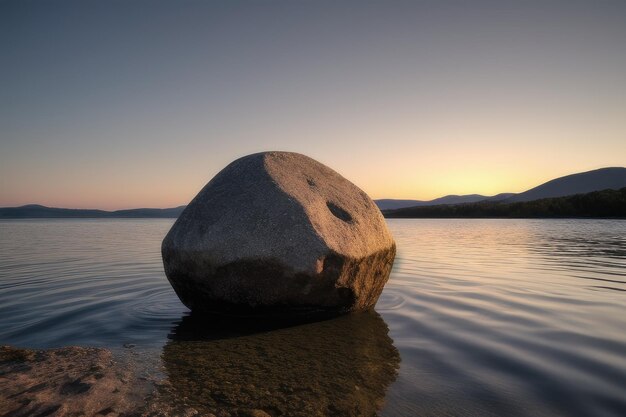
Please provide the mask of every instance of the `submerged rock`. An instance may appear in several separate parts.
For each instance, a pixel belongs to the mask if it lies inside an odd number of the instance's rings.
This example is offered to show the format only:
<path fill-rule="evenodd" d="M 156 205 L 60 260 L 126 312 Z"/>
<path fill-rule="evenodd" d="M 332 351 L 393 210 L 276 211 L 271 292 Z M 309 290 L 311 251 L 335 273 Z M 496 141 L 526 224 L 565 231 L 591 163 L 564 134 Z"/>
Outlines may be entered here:
<path fill-rule="evenodd" d="M 400 361 L 400 355 L 388 333 L 388 326 L 377 312 L 370 311 L 361 314 L 347 315 L 331 319 L 292 326 L 264 325 L 267 321 L 247 321 L 219 316 L 185 317 L 174 330 L 162 353 L 165 373 L 171 388 L 161 396 L 162 402 L 176 406 L 184 401 L 201 414 L 228 412 L 233 416 L 282 416 L 299 417 L 332 416 L 376 416 L 385 403 L 385 394 L 391 383 L 396 379 Z"/>
<path fill-rule="evenodd" d="M 374 306 L 389 276 L 395 255 L 395 244 L 376 205 L 364 192 L 330 168 L 302 154 L 283 152 L 265 152 L 247 156 L 233 162 L 212 179 L 184 210 L 163 241 L 162 252 L 166 275 L 182 302 L 194 311 L 218 311 L 236 313 L 300 312 L 306 314 L 325 312 L 339 313 L 369 309 Z"/>
<path fill-rule="evenodd" d="M 106 415 L 110 416 L 133 415 L 140 416 L 145 408 L 146 397 L 152 390 L 151 385 L 136 378 L 129 368 L 121 366 L 114 362 L 111 351 L 105 349 L 73 346 L 47 350 L 22 349 L 9 346 L 0 346 L 0 416 L 51 416 L 58 417 Z"/>

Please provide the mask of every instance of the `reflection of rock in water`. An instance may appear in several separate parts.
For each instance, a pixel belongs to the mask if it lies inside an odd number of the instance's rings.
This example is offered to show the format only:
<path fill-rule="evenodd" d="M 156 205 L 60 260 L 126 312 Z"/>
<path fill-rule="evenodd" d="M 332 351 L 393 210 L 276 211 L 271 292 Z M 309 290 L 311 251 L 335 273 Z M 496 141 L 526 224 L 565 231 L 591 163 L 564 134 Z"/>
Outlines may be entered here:
<path fill-rule="evenodd" d="M 163 357 L 167 374 L 172 387 L 173 402 L 183 401 L 203 412 L 225 410 L 237 415 L 252 410 L 262 410 L 271 415 L 306 416 L 362 416 L 375 415 L 383 403 L 387 386 L 395 379 L 400 357 L 389 336 L 386 324 L 376 312 L 366 312 L 319 322 L 275 329 L 261 329 L 238 325 L 234 331 L 232 323 L 213 321 L 214 325 L 203 323 L 203 334 L 198 333 L 192 317 L 186 318 L 174 331 L 173 339 L 164 348 Z"/>

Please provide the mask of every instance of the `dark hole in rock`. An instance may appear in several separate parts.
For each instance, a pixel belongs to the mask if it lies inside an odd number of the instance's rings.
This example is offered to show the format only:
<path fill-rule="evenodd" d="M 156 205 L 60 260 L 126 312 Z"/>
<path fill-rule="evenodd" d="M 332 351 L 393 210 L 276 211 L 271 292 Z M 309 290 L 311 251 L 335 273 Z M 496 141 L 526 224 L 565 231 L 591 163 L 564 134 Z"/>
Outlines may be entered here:
<path fill-rule="evenodd" d="M 352 217 L 347 211 L 342 208 L 331 202 L 327 202 L 327 206 L 333 215 L 341 220 L 345 221 L 346 222 L 352 222 Z"/>
<path fill-rule="evenodd" d="M 316 186 L 316 184 L 312 179 L 308 178 L 307 177 L 307 182 L 309 186 L 314 187 Z"/>

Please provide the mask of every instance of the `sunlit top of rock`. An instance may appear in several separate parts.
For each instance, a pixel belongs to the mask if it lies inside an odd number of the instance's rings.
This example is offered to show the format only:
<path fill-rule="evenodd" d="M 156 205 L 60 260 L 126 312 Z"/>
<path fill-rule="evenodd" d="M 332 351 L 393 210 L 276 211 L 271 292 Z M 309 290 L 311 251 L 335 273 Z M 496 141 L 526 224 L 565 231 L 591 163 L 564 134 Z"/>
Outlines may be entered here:
<path fill-rule="evenodd" d="M 177 223 L 163 244 L 191 251 L 212 249 L 222 261 L 233 261 L 252 256 L 275 256 L 298 271 L 314 272 L 318 265 L 311 264 L 312 254 L 317 254 L 316 259 L 324 256 L 329 249 L 346 256 L 357 258 L 364 257 L 393 245 L 393 239 L 378 208 L 366 193 L 332 169 L 302 154 L 287 152 L 263 152 L 241 158 L 228 165 L 201 190 L 178 219 Z"/>

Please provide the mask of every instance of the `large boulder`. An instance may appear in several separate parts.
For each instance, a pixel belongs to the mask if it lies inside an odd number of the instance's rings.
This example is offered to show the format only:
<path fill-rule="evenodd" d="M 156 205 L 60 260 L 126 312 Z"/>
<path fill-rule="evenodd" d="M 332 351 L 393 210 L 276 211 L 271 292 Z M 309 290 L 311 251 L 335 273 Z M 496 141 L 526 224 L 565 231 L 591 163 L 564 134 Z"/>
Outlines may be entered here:
<path fill-rule="evenodd" d="M 233 162 L 216 175 L 186 207 L 163 241 L 162 252 L 166 275 L 181 301 L 193 311 L 243 313 L 338 313 L 370 309 L 374 306 L 388 279 L 395 255 L 395 244 L 379 209 L 363 191 L 328 167 L 304 155 L 286 152 L 265 152 L 247 156 Z"/>

